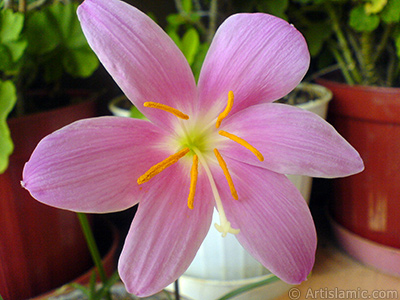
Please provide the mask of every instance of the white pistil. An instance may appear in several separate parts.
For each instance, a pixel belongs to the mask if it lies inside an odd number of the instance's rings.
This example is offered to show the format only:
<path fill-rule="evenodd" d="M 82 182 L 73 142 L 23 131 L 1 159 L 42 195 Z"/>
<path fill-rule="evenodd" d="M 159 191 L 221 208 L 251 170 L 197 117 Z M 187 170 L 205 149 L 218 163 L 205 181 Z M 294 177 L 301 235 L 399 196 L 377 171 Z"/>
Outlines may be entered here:
<path fill-rule="evenodd" d="M 215 223 L 214 225 L 217 230 L 222 233 L 222 237 L 225 237 L 228 233 L 237 234 L 240 232 L 240 229 L 235 229 L 231 227 L 231 223 L 227 219 L 222 203 L 220 196 L 213 177 L 206 161 L 201 152 L 196 148 L 192 148 L 192 149 L 198 157 L 201 164 L 203 166 L 209 180 L 219 215 L 220 220 L 220 224 Z"/>

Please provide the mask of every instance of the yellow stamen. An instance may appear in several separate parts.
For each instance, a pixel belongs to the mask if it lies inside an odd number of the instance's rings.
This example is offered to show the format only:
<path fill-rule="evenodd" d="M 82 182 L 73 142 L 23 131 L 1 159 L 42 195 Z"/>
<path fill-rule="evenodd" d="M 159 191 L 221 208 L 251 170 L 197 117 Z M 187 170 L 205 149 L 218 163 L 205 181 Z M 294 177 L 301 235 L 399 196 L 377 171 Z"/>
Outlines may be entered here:
<path fill-rule="evenodd" d="M 199 156 L 195 155 L 193 157 L 193 164 L 191 170 L 191 175 L 190 190 L 188 198 L 188 205 L 189 209 L 193 209 L 194 207 L 193 202 L 194 204 L 194 199 L 196 188 L 197 181 L 198 175 L 198 157 Z"/>
<path fill-rule="evenodd" d="M 222 113 L 218 116 L 216 123 L 216 128 L 219 128 L 223 119 L 227 117 L 233 106 L 234 96 L 233 92 L 231 91 L 229 91 L 228 96 L 228 102 L 226 107 Z"/>
<path fill-rule="evenodd" d="M 214 152 L 219 164 L 223 171 L 228 183 L 232 195 L 235 200 L 238 200 L 238 195 L 235 188 L 230 174 L 226 164 L 224 160 L 221 155 L 217 149 L 214 149 Z"/>
<path fill-rule="evenodd" d="M 143 106 L 147 107 L 160 109 L 165 111 L 171 113 L 179 118 L 187 120 L 189 119 L 189 116 L 174 108 L 160 103 L 154 102 L 144 102 Z"/>
<path fill-rule="evenodd" d="M 228 138 L 234 141 L 243 146 L 252 152 L 260 161 L 264 161 L 264 158 L 262 154 L 254 147 L 246 141 L 243 139 L 235 135 L 222 130 L 221 131 L 220 129 L 219 134 Z"/>
<path fill-rule="evenodd" d="M 187 154 L 190 150 L 189 148 L 184 148 L 178 152 L 168 157 L 168 158 L 153 166 L 144 174 L 137 179 L 137 182 L 139 185 L 144 183 L 148 181 L 156 175 L 163 171 L 164 170 L 168 167 L 175 163 L 181 158 Z"/>

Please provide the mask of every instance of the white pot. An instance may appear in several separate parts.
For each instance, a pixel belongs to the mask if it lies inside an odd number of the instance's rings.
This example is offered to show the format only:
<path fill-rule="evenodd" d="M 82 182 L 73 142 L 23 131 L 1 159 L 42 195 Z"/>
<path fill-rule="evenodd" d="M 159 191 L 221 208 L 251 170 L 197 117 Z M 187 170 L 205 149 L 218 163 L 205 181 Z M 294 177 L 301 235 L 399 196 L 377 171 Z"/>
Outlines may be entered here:
<path fill-rule="evenodd" d="M 326 88 L 320 85 L 308 83 L 301 83 L 296 89 L 310 90 L 316 97 L 311 101 L 297 105 L 297 106 L 301 108 L 312 112 L 316 114 L 325 119 L 326 119 L 329 101 L 332 99 L 332 92 Z M 312 178 L 307 176 L 295 175 L 286 175 L 297 188 L 301 193 L 306 202 L 309 203 L 312 185 Z"/>

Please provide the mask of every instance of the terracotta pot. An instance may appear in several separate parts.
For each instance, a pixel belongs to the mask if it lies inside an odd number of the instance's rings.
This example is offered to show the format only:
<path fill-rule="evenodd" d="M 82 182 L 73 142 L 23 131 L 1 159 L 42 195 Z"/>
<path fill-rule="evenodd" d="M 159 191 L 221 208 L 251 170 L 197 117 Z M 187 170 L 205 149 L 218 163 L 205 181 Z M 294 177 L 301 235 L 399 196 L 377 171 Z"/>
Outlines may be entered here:
<path fill-rule="evenodd" d="M 4 299 L 26 299 L 52 289 L 75 278 L 93 265 L 80 227 L 78 219 L 75 213 L 57 209 L 44 205 L 33 199 L 20 185 L 23 167 L 40 139 L 57 129 L 78 119 L 95 116 L 97 112 L 97 104 L 93 101 L 87 102 L 47 112 L 35 114 L 9 120 L 9 125 L 15 146 L 14 152 L 10 158 L 10 163 L 6 172 L 0 175 L 0 275 L 0 293 Z"/>
<path fill-rule="evenodd" d="M 109 277 L 115 272 L 117 263 L 118 256 L 120 252 L 120 234 L 118 230 L 114 225 L 101 215 L 99 219 L 97 216 L 94 220 L 93 231 L 99 251 L 102 256 L 102 264 L 107 277 Z M 46 300 L 50 298 L 53 299 L 77 299 L 75 298 L 69 298 L 65 296 L 76 290 L 70 283 L 74 283 L 88 286 L 93 272 L 97 272 L 96 267 L 91 267 L 87 272 L 83 273 L 78 277 L 60 287 L 32 299 L 30 300 Z M 101 283 L 101 278 L 97 275 L 96 282 Z"/>
<path fill-rule="evenodd" d="M 395 248 L 400 248 L 400 157 L 399 153 L 400 147 L 400 88 L 391 88 L 352 86 L 323 77 L 316 81 L 333 91 L 334 98 L 330 107 L 330 119 L 336 128 L 359 152 L 365 163 L 365 169 L 362 173 L 342 179 L 334 180 L 334 198 L 330 206 L 330 211 L 335 221 L 357 235 L 380 244 Z"/>

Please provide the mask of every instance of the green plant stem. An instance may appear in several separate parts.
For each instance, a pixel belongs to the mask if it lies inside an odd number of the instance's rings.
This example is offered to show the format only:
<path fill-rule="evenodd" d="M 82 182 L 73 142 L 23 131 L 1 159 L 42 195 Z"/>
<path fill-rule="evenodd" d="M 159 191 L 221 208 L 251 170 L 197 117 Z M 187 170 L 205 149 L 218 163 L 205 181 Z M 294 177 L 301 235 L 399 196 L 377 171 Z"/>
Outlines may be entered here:
<path fill-rule="evenodd" d="M 343 70 L 342 66 L 348 69 L 349 73 L 353 79 L 352 81 L 356 83 L 361 83 L 362 78 L 357 69 L 356 61 L 353 59 L 351 48 L 350 50 L 349 44 L 340 26 L 340 22 L 338 17 L 336 13 L 336 10 L 329 1 L 325 2 L 326 10 L 329 14 L 330 19 L 332 23 L 332 27 L 338 40 L 338 45 L 339 43 L 340 50 L 343 54 L 342 56 L 344 61 L 344 65 L 338 62 L 342 69 Z M 353 83 L 348 82 L 349 84 Z"/>
<path fill-rule="evenodd" d="M 238 295 L 248 291 L 267 284 L 277 281 L 279 278 L 272 274 L 270 274 L 272 275 L 264 280 L 254 283 L 246 285 L 235 290 L 231 292 L 230 292 L 222 297 L 217 299 L 218 300 L 226 300 L 234 297 Z"/>
<path fill-rule="evenodd" d="M 13 7 L 13 0 L 4 0 L 4 5 L 3 9 L 12 9 Z"/>
<path fill-rule="evenodd" d="M 374 63 L 375 63 L 387 48 L 389 40 L 391 36 L 393 25 L 394 24 L 390 23 L 384 26 L 382 37 L 379 42 L 377 47 L 375 47 L 374 55 L 373 59 Z"/>
<path fill-rule="evenodd" d="M 331 51 L 336 60 L 343 75 L 345 79 L 348 84 L 353 85 L 355 84 L 355 82 L 348 69 L 345 62 L 340 53 L 333 44 L 332 46 L 331 44 L 330 49 Z"/>
<path fill-rule="evenodd" d="M 86 214 L 82 213 L 77 213 L 87 244 L 92 257 L 94 263 L 96 267 L 100 278 L 104 285 L 105 284 L 107 283 L 107 278 L 103 265 L 101 261 L 101 257 L 92 231 L 87 217 Z M 107 294 L 106 297 L 107 299 L 111 300 L 111 298 L 109 294 Z"/>
<path fill-rule="evenodd" d="M 371 33 L 369 32 L 362 32 L 361 37 L 361 51 L 363 59 L 363 65 L 362 63 L 361 68 L 363 71 L 364 76 L 364 80 L 362 83 L 366 85 L 375 85 L 378 79 L 377 78 L 375 67 L 375 63 L 373 57 L 374 50 L 373 49 L 373 38 Z"/>
<path fill-rule="evenodd" d="M 209 14 L 209 23 L 208 32 L 207 41 L 211 43 L 212 40 L 216 30 L 217 25 L 218 9 L 218 0 L 211 0 Z"/>
<path fill-rule="evenodd" d="M 18 11 L 24 14 L 25 14 L 27 6 L 26 0 L 19 0 L 18 5 Z"/>

